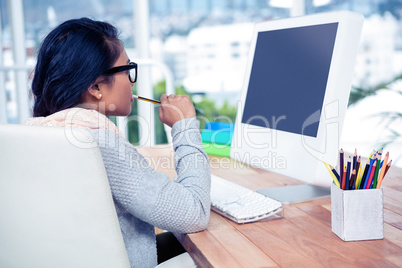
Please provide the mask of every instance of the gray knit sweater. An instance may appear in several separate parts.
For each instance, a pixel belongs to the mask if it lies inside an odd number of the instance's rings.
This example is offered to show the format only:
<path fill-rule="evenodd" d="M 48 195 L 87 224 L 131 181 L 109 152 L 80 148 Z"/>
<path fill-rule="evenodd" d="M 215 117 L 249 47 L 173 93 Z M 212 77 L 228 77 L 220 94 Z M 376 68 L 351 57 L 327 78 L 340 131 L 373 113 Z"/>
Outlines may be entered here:
<path fill-rule="evenodd" d="M 91 130 L 92 134 L 99 144 L 109 181 L 120 225 L 130 262 L 132 267 L 153 267 L 157 265 L 157 256 L 154 226 L 171 232 L 182 233 L 198 232 L 206 228 L 209 219 L 210 209 L 210 174 L 208 158 L 202 147 L 202 142 L 198 127 L 198 123 L 194 117 L 176 122 L 172 128 L 173 147 L 175 151 L 174 164 L 178 176 L 173 183 L 166 174 L 157 172 L 149 166 L 147 162 L 126 139 L 110 131 L 100 130 Z"/>

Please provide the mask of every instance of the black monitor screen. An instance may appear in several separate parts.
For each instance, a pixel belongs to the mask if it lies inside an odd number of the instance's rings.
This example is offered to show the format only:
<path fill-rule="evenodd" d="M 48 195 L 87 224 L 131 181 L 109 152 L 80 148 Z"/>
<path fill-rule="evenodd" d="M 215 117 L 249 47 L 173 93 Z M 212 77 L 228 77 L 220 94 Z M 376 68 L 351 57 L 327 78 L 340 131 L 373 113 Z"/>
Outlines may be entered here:
<path fill-rule="evenodd" d="M 337 29 L 338 23 L 325 24 L 269 31 L 258 33 L 244 110 L 242 119 L 242 123 L 272 128 L 292 133 L 305 135 L 317 138 L 318 126 L 318 120 L 303 128 L 307 119 L 314 114 L 321 114 Z"/>

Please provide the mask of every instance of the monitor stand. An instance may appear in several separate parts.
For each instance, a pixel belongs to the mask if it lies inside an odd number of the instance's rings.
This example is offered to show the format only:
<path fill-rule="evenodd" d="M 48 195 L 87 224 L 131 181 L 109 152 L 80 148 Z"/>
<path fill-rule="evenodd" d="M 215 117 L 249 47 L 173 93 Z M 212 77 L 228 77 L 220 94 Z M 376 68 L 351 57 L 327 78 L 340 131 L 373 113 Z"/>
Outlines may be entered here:
<path fill-rule="evenodd" d="M 330 187 L 326 187 L 309 184 L 305 184 L 303 185 L 286 186 L 280 187 L 268 188 L 260 189 L 255 192 L 257 192 L 276 200 L 281 202 L 284 204 L 289 204 L 305 202 L 325 198 L 330 197 Z"/>

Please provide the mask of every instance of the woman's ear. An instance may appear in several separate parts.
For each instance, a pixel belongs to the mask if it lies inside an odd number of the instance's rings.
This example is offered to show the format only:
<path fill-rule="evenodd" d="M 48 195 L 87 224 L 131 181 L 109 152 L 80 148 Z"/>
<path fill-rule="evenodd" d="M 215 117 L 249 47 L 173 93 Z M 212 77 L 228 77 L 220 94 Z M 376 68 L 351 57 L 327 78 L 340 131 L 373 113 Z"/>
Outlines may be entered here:
<path fill-rule="evenodd" d="M 92 84 L 87 90 L 89 94 L 96 98 L 96 99 L 100 100 L 102 98 L 102 94 L 100 92 L 99 85 L 97 84 Z"/>

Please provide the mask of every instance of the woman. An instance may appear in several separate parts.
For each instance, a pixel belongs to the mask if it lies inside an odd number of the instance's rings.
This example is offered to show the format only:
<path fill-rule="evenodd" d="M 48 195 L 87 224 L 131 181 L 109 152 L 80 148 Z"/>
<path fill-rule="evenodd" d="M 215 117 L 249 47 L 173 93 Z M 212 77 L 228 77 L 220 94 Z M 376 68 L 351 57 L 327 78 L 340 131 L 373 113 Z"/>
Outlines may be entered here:
<path fill-rule="evenodd" d="M 175 182 L 170 181 L 167 175 L 157 172 L 147 165 L 143 158 L 123 136 L 118 129 L 106 116 L 125 116 L 130 113 L 133 100 L 131 89 L 137 78 L 137 65 L 129 60 L 126 52 L 118 38 L 116 29 L 108 23 L 83 18 L 64 22 L 48 34 L 44 40 L 39 51 L 32 87 L 32 91 L 35 99 L 33 111 L 34 117 L 28 120 L 25 124 L 36 125 L 88 128 L 99 143 L 129 259 L 132 267 L 154 267 L 165 253 L 158 248 L 157 253 L 154 226 L 164 230 L 181 233 L 196 232 L 205 229 L 209 220 L 210 206 L 210 174 L 207 156 L 203 150 L 193 104 L 187 96 L 162 95 L 159 110 L 159 117 L 162 122 L 172 127 L 172 136 L 175 153 L 175 167 L 178 175 Z"/>

